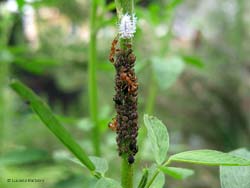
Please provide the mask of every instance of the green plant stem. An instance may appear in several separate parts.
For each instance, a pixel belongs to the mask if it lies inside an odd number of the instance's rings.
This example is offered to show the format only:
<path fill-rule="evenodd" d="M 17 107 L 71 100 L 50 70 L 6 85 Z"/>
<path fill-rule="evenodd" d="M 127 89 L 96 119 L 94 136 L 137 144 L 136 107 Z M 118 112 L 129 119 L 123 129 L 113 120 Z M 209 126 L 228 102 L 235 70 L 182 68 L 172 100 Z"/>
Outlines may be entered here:
<path fill-rule="evenodd" d="M 160 172 L 160 170 L 158 166 L 157 168 L 153 174 L 152 178 L 149 180 L 147 186 L 146 184 L 146 188 L 149 188 L 152 184 Z M 164 167 L 170 164 L 171 161 L 169 160 L 167 160 L 164 164 L 160 166 L 161 168 L 161 166 Z"/>
<path fill-rule="evenodd" d="M 138 186 L 138 188 L 145 188 L 145 187 L 147 183 L 148 177 L 148 173 L 149 175 L 148 169 L 144 169 L 143 172 L 143 173 L 142 177 Z"/>
<path fill-rule="evenodd" d="M 119 20 L 121 17 L 121 16 L 125 14 L 126 13 L 133 14 L 134 10 L 134 0 L 115 0 L 116 8 Z"/>
<path fill-rule="evenodd" d="M 1 59 L 0 60 L 0 153 L 3 152 L 4 142 L 5 129 L 6 125 L 10 122 L 7 122 L 11 120 L 10 115 L 11 112 L 8 107 L 10 106 L 10 105 L 7 100 L 8 100 L 6 93 L 7 84 L 9 77 L 9 60 L 5 61 Z M 10 36 L 10 29 L 11 29 L 14 22 L 13 21 L 13 17 L 8 15 L 1 15 L 1 21 L 0 32 L 1 30 L 0 37 L 0 48 L 2 51 L 2 53 L 8 53 L 8 49 L 7 51 L 8 45 L 8 40 Z"/>
<path fill-rule="evenodd" d="M 158 175 L 160 172 L 161 171 L 157 168 L 152 177 L 149 181 L 147 185 L 146 184 L 146 188 L 149 188 L 151 186 L 155 179 Z"/>
<path fill-rule="evenodd" d="M 0 107 L 1 105 L 0 112 L 0 153 L 2 152 L 4 144 L 4 128 L 6 125 L 6 121 L 8 114 L 4 114 L 6 113 L 6 106 L 7 106 L 5 94 L 5 87 L 7 82 L 8 74 L 8 63 L 4 62 L 0 62 Z"/>
<path fill-rule="evenodd" d="M 97 8 L 97 0 L 92 0 L 90 16 L 90 32 L 91 30 L 90 39 L 89 49 L 88 70 L 88 89 L 89 105 L 90 117 L 92 122 L 94 126 L 92 136 L 92 141 L 94 149 L 95 155 L 100 156 L 101 151 L 100 150 L 100 131 L 98 121 L 98 108 L 97 103 L 98 99 L 97 94 L 97 86 L 96 65 L 96 37 L 97 33 L 96 28 Z"/>
<path fill-rule="evenodd" d="M 134 0 L 115 0 L 116 8 L 119 21 L 120 20 L 122 16 L 123 15 L 127 13 L 130 13 L 128 14 L 132 15 L 134 11 Z M 127 48 L 126 43 L 132 43 L 132 39 L 121 39 L 119 40 L 121 49 L 126 50 Z"/>
<path fill-rule="evenodd" d="M 133 164 L 129 164 L 127 160 L 127 156 L 125 155 L 123 156 L 122 157 L 122 162 L 121 179 L 121 183 L 123 188 L 133 188 Z M 119 21 L 120 20 L 122 15 L 128 13 L 131 15 L 133 14 L 134 10 L 134 0 L 115 0 L 116 8 Z M 125 45 L 127 42 L 132 43 L 132 39 L 126 40 L 121 39 L 119 40 L 121 49 L 122 49 L 126 51 L 128 47 Z"/>
<path fill-rule="evenodd" d="M 121 177 L 121 184 L 123 188 L 133 188 L 133 165 L 128 163 L 127 158 L 127 156 L 123 156 L 122 159 Z"/>

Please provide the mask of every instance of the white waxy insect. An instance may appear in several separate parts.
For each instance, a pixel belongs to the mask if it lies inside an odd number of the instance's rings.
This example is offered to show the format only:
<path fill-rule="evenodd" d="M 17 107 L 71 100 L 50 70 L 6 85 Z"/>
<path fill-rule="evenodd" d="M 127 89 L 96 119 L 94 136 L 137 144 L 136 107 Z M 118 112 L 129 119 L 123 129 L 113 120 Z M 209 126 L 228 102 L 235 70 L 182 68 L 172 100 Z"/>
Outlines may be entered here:
<path fill-rule="evenodd" d="M 133 37 L 134 37 L 134 33 L 136 32 L 136 23 L 137 19 L 134 13 L 132 16 L 127 13 L 121 17 L 121 20 L 119 24 L 119 33 L 121 38 L 125 39 L 129 39 Z"/>

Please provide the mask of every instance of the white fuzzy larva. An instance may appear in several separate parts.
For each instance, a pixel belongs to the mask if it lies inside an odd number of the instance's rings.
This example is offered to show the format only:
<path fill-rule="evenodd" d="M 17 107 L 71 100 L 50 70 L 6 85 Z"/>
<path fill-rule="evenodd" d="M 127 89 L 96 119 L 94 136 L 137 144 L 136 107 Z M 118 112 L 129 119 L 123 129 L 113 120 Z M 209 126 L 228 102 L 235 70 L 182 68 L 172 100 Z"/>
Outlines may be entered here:
<path fill-rule="evenodd" d="M 136 32 L 136 22 L 137 20 L 135 14 L 132 15 L 132 16 L 127 13 L 121 17 L 121 20 L 119 26 L 119 33 L 121 38 L 125 39 L 129 39 L 133 37 L 134 37 L 134 33 Z"/>

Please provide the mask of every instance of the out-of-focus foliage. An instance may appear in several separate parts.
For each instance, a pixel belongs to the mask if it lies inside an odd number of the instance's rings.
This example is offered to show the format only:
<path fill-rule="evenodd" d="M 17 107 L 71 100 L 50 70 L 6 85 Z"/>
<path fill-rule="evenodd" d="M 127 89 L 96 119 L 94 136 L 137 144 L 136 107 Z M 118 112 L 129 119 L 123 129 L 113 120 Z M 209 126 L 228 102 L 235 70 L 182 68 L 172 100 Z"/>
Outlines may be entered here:
<path fill-rule="evenodd" d="M 166 123 L 171 134 L 170 141 L 175 144 L 170 148 L 169 154 L 189 149 L 211 148 L 225 151 L 229 151 L 239 147 L 248 147 L 250 130 L 250 65 L 248 56 L 250 40 L 249 21 L 250 3 L 246 0 L 204 0 L 196 1 L 170 0 L 144 1 L 138 0 L 135 9 L 138 20 L 138 26 L 134 44 L 135 53 L 137 57 L 136 66 L 139 83 L 139 110 L 141 119 L 140 124 L 143 128 L 142 114 L 145 112 L 156 115 Z M 18 12 L 11 13 L 4 8 L 7 1 L 0 1 L 0 159 L 0 172 L 4 180 L 0 180 L 0 187 L 9 188 L 14 186 L 4 181 L 8 178 L 17 177 L 24 177 L 45 178 L 45 184 L 29 184 L 30 188 L 53 187 L 93 187 L 97 180 L 87 176 L 87 171 L 68 160 L 69 153 L 51 136 L 47 130 L 31 112 L 28 107 L 21 102 L 8 87 L 9 80 L 14 77 L 23 81 L 48 102 L 59 119 L 70 132 L 74 134 L 80 144 L 90 155 L 94 152 L 91 147 L 90 138 L 92 125 L 89 120 L 87 88 L 87 70 L 89 35 L 89 21 L 90 1 L 80 0 L 32 1 L 16 0 Z M 106 174 L 118 178 L 119 172 L 115 141 L 115 134 L 108 130 L 107 125 L 114 115 L 112 99 L 114 92 L 114 70 L 108 59 L 111 42 L 117 33 L 116 20 L 113 1 L 98 0 L 97 46 L 98 104 L 100 108 L 99 120 L 102 136 L 102 155 L 109 163 L 109 169 Z M 206 188 L 219 187 L 219 181 L 214 174 L 219 172 L 209 168 L 203 168 L 187 181 L 179 182 L 167 179 L 168 187 Z M 139 149 L 138 161 L 142 161 L 142 166 L 148 166 L 149 161 L 154 161 L 149 142 L 145 141 Z M 17 188 L 28 187 L 18 183 Z M 160 176 L 157 183 L 164 184 Z M 39 159 L 44 153 L 45 159 Z M 31 154 L 26 156 L 28 150 Z"/>

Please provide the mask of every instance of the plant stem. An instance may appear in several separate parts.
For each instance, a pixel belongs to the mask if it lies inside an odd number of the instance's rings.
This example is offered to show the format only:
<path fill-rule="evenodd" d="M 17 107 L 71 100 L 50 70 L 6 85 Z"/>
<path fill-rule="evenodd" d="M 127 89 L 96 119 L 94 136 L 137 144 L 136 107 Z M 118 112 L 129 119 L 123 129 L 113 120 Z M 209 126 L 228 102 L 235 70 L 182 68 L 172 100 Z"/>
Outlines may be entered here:
<path fill-rule="evenodd" d="M 151 179 L 146 186 L 146 188 L 149 188 L 151 186 L 155 179 L 158 175 L 160 172 L 161 171 L 157 168 L 153 175 Z"/>
<path fill-rule="evenodd" d="M 89 105 L 90 117 L 93 124 L 94 125 L 92 137 L 92 141 L 94 149 L 95 155 L 99 156 L 101 152 L 100 151 L 100 132 L 98 122 L 98 112 L 97 99 L 98 101 L 97 92 L 97 86 L 96 65 L 96 38 L 97 32 L 96 28 L 97 8 L 97 0 L 92 0 L 91 6 L 90 19 L 90 32 L 91 30 L 90 39 L 89 49 L 88 70 L 88 85 Z"/>
<path fill-rule="evenodd" d="M 5 60 L 3 57 L 0 62 L 0 153 L 3 152 L 4 140 L 4 136 L 5 128 L 8 123 L 10 119 L 10 113 L 8 107 L 10 106 L 7 100 L 8 100 L 6 93 L 9 71 L 9 60 Z M 10 36 L 10 30 L 14 22 L 13 21 L 13 16 L 1 15 L 1 23 L 0 32 L 1 30 L 0 37 L 0 47 L 3 53 L 9 53 L 7 49 L 8 40 Z"/>
<path fill-rule="evenodd" d="M 0 153 L 3 152 L 4 140 L 5 126 L 6 128 L 9 122 L 11 112 L 9 111 L 8 96 L 6 95 L 6 91 L 8 79 L 9 71 L 9 63 L 7 62 L 0 62 Z"/>
<path fill-rule="evenodd" d="M 122 158 L 122 162 L 121 175 L 121 183 L 123 188 L 133 188 L 133 165 L 128 163 L 127 158 L 128 157 L 124 155 Z"/>
<path fill-rule="evenodd" d="M 7 82 L 8 74 L 8 63 L 6 62 L 1 62 L 0 65 L 0 107 L 1 105 L 0 114 L 0 153 L 2 152 L 4 144 L 4 127 L 6 126 L 6 122 L 8 115 L 9 114 L 5 114 L 7 109 L 6 108 L 7 104 L 6 102 L 5 87 Z"/>
<path fill-rule="evenodd" d="M 127 160 L 128 155 L 123 155 L 122 157 L 121 180 L 121 184 L 123 188 L 133 188 L 133 164 L 129 164 Z M 118 19 L 120 20 L 122 16 L 123 15 L 127 13 L 131 15 L 134 13 L 134 0 L 115 0 L 117 13 L 118 15 Z M 132 44 L 132 39 L 125 40 L 121 39 L 119 40 L 121 49 L 125 50 L 126 51 L 128 47 L 124 44 L 127 42 L 131 42 Z"/>
<path fill-rule="evenodd" d="M 115 0 L 117 12 L 118 14 L 118 18 L 120 19 L 122 15 L 126 14 L 124 13 L 129 13 L 131 16 L 134 12 L 134 0 Z"/>
<path fill-rule="evenodd" d="M 125 13 L 129 13 L 131 16 L 134 12 L 134 0 L 115 0 L 117 13 L 119 21 L 121 19 L 122 15 L 127 14 Z M 132 39 L 121 39 L 119 40 L 121 49 L 126 50 L 127 48 L 126 43 L 132 43 Z"/>
<path fill-rule="evenodd" d="M 152 178 L 149 180 L 147 186 L 146 184 L 146 188 L 149 188 L 152 184 L 160 172 L 160 170 L 158 166 L 157 168 L 153 174 Z M 162 165 L 160 166 L 164 167 L 170 164 L 171 161 L 169 159 Z"/>

